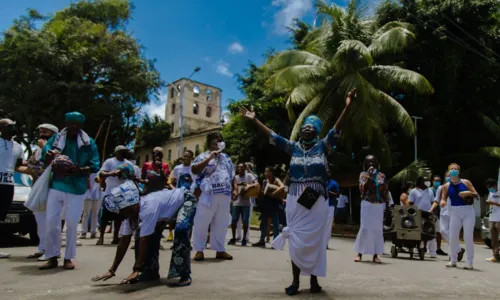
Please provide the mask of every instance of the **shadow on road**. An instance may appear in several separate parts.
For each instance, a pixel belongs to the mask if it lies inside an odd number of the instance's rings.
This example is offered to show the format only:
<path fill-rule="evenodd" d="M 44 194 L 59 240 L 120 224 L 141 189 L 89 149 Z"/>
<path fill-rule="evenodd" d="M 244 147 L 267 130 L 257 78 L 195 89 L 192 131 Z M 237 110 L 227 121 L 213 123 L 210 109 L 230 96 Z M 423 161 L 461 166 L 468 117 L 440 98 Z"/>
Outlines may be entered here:
<path fill-rule="evenodd" d="M 144 290 L 150 288 L 158 287 L 159 286 L 163 286 L 167 287 L 167 279 L 160 279 L 162 280 L 152 282 L 148 282 L 133 284 L 122 284 L 118 283 L 114 284 L 96 284 L 92 286 L 93 288 L 91 291 L 98 294 L 105 293 L 120 293 L 127 294 L 136 292 Z"/>
<path fill-rule="evenodd" d="M 68 271 L 60 267 L 54 269 L 46 270 L 41 270 L 37 269 L 44 263 L 42 262 L 36 262 L 38 263 L 33 263 L 33 265 L 29 265 L 17 266 L 12 268 L 12 271 L 21 273 L 19 274 L 21 275 L 36 276 L 57 274 L 61 272 Z"/>

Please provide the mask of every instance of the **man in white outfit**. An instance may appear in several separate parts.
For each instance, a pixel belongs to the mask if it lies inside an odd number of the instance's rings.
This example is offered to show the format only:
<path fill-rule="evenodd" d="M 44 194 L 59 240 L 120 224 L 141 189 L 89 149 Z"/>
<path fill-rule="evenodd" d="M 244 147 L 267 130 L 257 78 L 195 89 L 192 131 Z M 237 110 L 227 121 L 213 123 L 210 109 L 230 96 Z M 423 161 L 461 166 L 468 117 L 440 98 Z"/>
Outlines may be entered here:
<path fill-rule="evenodd" d="M 7 213 L 13 201 L 14 193 L 14 171 L 18 171 L 22 164 L 23 156 L 23 151 L 20 144 L 13 140 L 13 138 L 17 133 L 16 123 L 9 119 L 0 119 L 0 130 L 1 134 L 0 141 L 0 195 L 2 195 L 2 201 L 0 201 L 0 221 L 4 221 L 7 217 Z M 11 254 L 0 252 L 0 258 L 9 258 Z"/>
<path fill-rule="evenodd" d="M 432 204 L 434 200 L 434 195 L 431 189 L 429 189 L 423 177 L 419 177 L 416 182 L 416 187 L 410 192 L 409 199 L 409 205 L 413 205 L 417 206 L 419 210 L 430 211 Z M 436 249 L 436 240 L 434 239 L 427 242 L 428 250 L 431 258 L 437 258 Z"/>
<path fill-rule="evenodd" d="M 194 183 L 193 188 L 199 188 L 201 191 L 194 220 L 193 237 L 194 238 L 193 249 L 197 252 L 193 260 L 200 261 L 204 260 L 204 251 L 206 244 L 209 225 L 210 227 L 210 248 L 216 251 L 216 259 L 231 260 L 234 258 L 226 252 L 225 243 L 225 238 L 227 233 L 229 222 L 231 194 L 234 200 L 237 196 L 237 183 L 235 179 L 235 168 L 229 156 L 221 152 L 225 146 L 219 133 L 209 133 L 207 136 L 207 146 L 209 150 L 201 154 L 195 159 L 191 169 Z"/>
<path fill-rule="evenodd" d="M 32 155 L 29 159 L 27 163 L 28 168 L 31 172 L 33 180 L 33 184 L 41 176 L 45 169 L 44 163 L 40 160 L 42 152 L 42 150 L 45 146 L 47 142 L 53 135 L 58 133 L 59 129 L 55 126 L 51 124 L 42 124 L 38 126 L 39 136 L 37 143 L 37 147 L 34 151 Z M 46 212 L 45 211 L 41 212 L 34 212 L 35 219 L 37 223 L 37 234 L 39 238 L 39 244 L 37 252 L 28 256 L 27 255 L 27 259 L 38 259 L 38 261 L 46 261 L 45 252 L 45 240 Z"/>
<path fill-rule="evenodd" d="M 240 217 L 237 224 L 236 233 L 236 240 L 241 242 L 242 238 L 242 217 Z M 254 176 L 255 180 L 258 180 L 256 173 L 254 171 L 254 167 L 252 163 L 248 162 L 247 164 L 246 162 L 247 172 Z M 253 209 L 255 205 L 256 199 L 254 198 L 250 198 L 250 220 L 251 220 L 253 213 Z M 243 238 L 247 241 L 250 241 L 250 231 L 249 229 L 245 238 Z"/>
<path fill-rule="evenodd" d="M 87 188 L 87 181 L 90 174 L 98 172 L 100 164 L 98 150 L 94 140 L 87 135 L 82 129 L 85 118 L 80 112 L 66 113 L 66 128 L 49 140 L 43 150 L 41 158 L 47 165 L 53 162 L 53 175 L 51 180 L 47 203 L 46 216 L 46 251 L 47 263 L 39 268 L 43 270 L 57 268 L 61 249 L 61 215 L 64 205 L 66 210 L 66 244 L 63 269 L 72 270 L 76 267 L 71 260 L 76 258 L 77 228 L 83 209 L 84 198 Z"/>
<path fill-rule="evenodd" d="M 90 215 L 90 230 L 91 234 L 90 237 L 91 239 L 96 238 L 97 225 L 98 221 L 98 214 L 102 204 L 103 196 L 101 192 L 100 184 L 98 182 L 98 173 L 94 173 L 90 175 L 88 182 L 88 187 L 87 191 L 85 195 L 83 216 L 82 217 L 82 231 L 81 238 L 86 239 L 89 228 L 88 223 Z"/>

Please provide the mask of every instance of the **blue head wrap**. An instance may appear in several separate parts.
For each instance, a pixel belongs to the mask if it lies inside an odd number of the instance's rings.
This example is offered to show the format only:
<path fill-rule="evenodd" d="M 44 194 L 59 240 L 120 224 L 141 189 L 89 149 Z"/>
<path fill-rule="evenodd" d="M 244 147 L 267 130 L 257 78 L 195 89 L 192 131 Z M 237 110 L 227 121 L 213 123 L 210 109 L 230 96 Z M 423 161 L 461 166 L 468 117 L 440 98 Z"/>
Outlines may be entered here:
<path fill-rule="evenodd" d="M 71 122 L 84 123 L 85 121 L 85 116 L 82 114 L 78 112 L 70 112 L 65 114 L 65 121 L 67 122 Z"/>
<path fill-rule="evenodd" d="M 322 127 L 322 121 L 315 115 L 308 115 L 310 116 L 306 117 L 302 126 L 303 127 L 307 125 L 312 125 L 315 129 L 318 135 L 320 134 Z"/>

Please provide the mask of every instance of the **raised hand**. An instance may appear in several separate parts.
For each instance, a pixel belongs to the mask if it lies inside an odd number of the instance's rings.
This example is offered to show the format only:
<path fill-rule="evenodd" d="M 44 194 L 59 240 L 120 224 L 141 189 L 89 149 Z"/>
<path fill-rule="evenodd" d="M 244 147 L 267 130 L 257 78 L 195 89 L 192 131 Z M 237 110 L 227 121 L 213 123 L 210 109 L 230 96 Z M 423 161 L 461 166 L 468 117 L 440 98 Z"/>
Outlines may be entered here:
<path fill-rule="evenodd" d="M 241 116 L 242 116 L 250 120 L 254 120 L 256 117 L 256 116 L 255 112 L 251 111 L 244 107 L 242 107 L 241 106 L 240 111 Z"/>
<path fill-rule="evenodd" d="M 357 95 L 356 88 L 353 88 L 348 94 L 346 100 L 346 106 L 350 106 L 351 104 L 352 99 L 357 97 Z"/>

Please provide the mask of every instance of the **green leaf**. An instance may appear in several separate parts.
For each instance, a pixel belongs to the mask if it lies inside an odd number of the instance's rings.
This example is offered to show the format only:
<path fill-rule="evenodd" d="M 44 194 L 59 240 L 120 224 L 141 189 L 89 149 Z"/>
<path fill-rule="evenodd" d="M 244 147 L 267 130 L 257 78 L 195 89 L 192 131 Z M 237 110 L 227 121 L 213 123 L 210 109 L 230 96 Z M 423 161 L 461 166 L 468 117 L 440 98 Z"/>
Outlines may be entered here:
<path fill-rule="evenodd" d="M 373 57 L 378 57 L 385 54 L 395 54 L 402 53 L 409 45 L 413 44 L 416 38 L 413 32 L 403 27 L 396 27 L 388 30 L 382 34 L 373 39 L 369 49 L 370 52 Z"/>
<path fill-rule="evenodd" d="M 366 79 L 376 87 L 387 91 L 396 88 L 400 89 L 406 92 L 414 92 L 420 94 L 431 94 L 435 91 L 432 86 L 426 78 L 418 73 L 413 71 L 394 66 L 371 66 L 360 71 Z"/>

